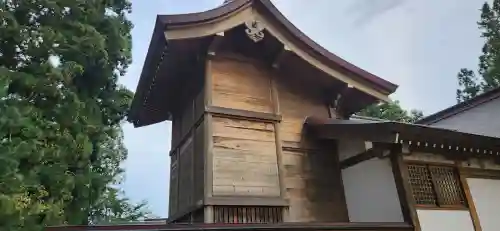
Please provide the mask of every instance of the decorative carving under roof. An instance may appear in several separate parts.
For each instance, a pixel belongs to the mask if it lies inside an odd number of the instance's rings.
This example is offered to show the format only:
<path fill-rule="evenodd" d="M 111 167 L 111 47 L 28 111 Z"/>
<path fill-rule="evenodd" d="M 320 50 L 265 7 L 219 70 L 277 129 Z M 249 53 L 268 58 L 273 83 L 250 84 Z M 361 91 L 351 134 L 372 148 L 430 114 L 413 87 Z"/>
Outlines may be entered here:
<path fill-rule="evenodd" d="M 264 25 L 260 22 L 256 20 L 251 20 L 253 21 L 249 21 L 245 22 L 246 27 L 245 31 L 248 37 L 255 42 L 259 42 L 260 41 L 264 38 L 264 34 L 263 29 L 264 31 Z"/>

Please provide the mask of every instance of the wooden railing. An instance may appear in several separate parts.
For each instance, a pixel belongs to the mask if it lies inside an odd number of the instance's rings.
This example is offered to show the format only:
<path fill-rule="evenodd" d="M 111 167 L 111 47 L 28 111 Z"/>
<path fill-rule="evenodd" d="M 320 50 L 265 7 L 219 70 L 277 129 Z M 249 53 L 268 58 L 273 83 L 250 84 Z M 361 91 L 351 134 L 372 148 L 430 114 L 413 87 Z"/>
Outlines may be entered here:
<path fill-rule="evenodd" d="M 283 207 L 267 207 L 262 206 L 258 207 L 252 206 L 214 206 L 214 223 L 254 223 L 252 224 L 261 223 L 267 224 L 274 223 L 279 223 L 283 222 L 282 215 Z"/>

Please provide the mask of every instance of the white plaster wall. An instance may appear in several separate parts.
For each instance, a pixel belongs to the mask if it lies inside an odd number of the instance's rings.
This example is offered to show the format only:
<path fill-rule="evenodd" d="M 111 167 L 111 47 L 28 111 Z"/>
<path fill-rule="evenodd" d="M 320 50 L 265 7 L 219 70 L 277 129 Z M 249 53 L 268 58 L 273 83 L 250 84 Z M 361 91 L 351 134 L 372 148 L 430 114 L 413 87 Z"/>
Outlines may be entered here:
<path fill-rule="evenodd" d="M 361 153 L 366 150 L 365 149 L 365 142 L 361 140 L 338 140 L 338 152 L 339 160 L 341 161 Z"/>
<path fill-rule="evenodd" d="M 430 125 L 440 127 L 451 129 L 458 129 L 459 131 L 489 136 L 500 137 L 500 120 L 498 120 L 498 116 L 500 113 L 500 97 L 457 114 L 439 121 Z"/>
<path fill-rule="evenodd" d="M 417 210 L 418 217 L 421 228 L 422 231 L 474 231 L 474 227 L 471 219 L 469 211 L 461 210 L 421 210 Z"/>
<path fill-rule="evenodd" d="M 342 170 L 342 178 L 344 186 L 346 201 L 350 222 L 404 222 L 391 165 L 390 160 L 386 158 L 385 159 L 373 158 Z"/>
<path fill-rule="evenodd" d="M 467 178 L 467 182 L 469 186 L 471 194 L 479 219 L 483 231 L 496 231 L 500 230 L 500 210 L 499 212 L 500 204 L 500 180 L 490 179 Z"/>

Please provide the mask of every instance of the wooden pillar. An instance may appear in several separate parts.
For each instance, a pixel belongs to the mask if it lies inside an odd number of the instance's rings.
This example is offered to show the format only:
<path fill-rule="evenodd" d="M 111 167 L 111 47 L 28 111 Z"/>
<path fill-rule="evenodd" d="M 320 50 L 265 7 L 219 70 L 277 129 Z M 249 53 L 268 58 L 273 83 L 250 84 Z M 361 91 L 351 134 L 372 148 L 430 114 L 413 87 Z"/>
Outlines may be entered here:
<path fill-rule="evenodd" d="M 278 172 L 280 191 L 280 197 L 285 200 L 287 199 L 287 194 L 285 182 L 285 170 L 283 162 L 283 154 L 281 134 L 281 121 L 276 121 L 278 122 L 274 122 L 274 129 L 276 145 L 276 152 Z M 271 95 L 272 99 L 273 111 L 275 115 L 281 115 L 280 105 L 279 101 L 279 97 L 275 78 L 274 74 L 271 79 Z M 283 222 L 287 222 L 289 219 L 289 212 L 288 207 L 282 209 Z"/>
<path fill-rule="evenodd" d="M 394 148 L 391 151 L 390 156 L 393 173 L 397 190 L 400 203 L 401 209 L 403 216 L 405 222 L 413 225 L 416 231 L 421 231 L 420 225 L 417 212 L 416 213 L 415 202 L 411 190 L 409 183 L 409 177 L 406 165 L 404 163 L 402 157 L 402 150 L 400 145 L 394 144 L 399 148 Z"/>
<path fill-rule="evenodd" d="M 482 226 L 481 228 L 479 217 L 477 212 L 475 206 L 466 177 L 466 176 L 462 170 L 460 163 L 460 161 L 456 161 L 456 165 L 458 169 L 459 179 L 463 189 L 465 197 L 465 201 L 469 210 L 471 218 L 475 231 L 482 231 Z"/>
<path fill-rule="evenodd" d="M 213 191 L 213 148 L 212 125 L 212 115 L 205 112 L 204 117 L 204 141 L 205 159 L 204 172 L 205 170 L 204 179 L 204 205 L 212 197 Z M 212 70 L 211 66 L 212 60 L 213 55 L 209 54 L 207 57 L 205 67 L 205 82 L 204 86 L 205 100 L 205 108 L 206 108 L 212 105 Z M 213 214 L 213 206 L 204 206 L 204 223 L 213 223 L 214 219 Z"/>

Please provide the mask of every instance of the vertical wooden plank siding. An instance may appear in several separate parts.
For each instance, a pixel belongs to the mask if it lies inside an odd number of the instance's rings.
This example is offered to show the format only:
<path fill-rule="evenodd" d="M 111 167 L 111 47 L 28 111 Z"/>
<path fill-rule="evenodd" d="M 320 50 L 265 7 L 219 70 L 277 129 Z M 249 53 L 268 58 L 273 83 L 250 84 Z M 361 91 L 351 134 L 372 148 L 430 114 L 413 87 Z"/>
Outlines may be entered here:
<path fill-rule="evenodd" d="M 283 208 L 281 207 L 257 206 L 258 207 L 250 206 L 214 206 L 214 219 L 215 223 L 248 223 L 257 224 L 259 223 L 264 224 L 275 223 L 279 223 L 283 222 L 282 216 L 282 212 Z"/>
<path fill-rule="evenodd" d="M 418 217 L 415 205 L 415 201 L 413 197 L 409 183 L 409 179 L 408 172 L 406 165 L 403 161 L 400 150 L 393 150 L 391 154 L 391 162 L 396 185 L 403 215 L 405 222 L 411 222 L 415 228 L 415 231 L 421 231 L 420 223 Z"/>

